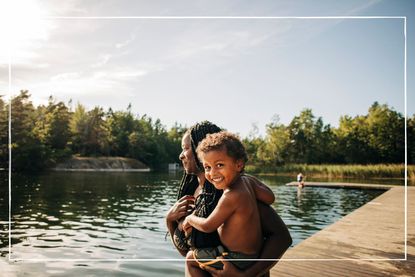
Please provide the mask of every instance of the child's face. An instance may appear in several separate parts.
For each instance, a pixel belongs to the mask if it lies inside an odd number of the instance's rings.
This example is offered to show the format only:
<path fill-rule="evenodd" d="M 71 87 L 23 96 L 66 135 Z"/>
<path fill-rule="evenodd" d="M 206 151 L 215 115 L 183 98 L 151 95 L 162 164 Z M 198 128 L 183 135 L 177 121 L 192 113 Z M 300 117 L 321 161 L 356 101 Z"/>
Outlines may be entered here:
<path fill-rule="evenodd" d="M 236 177 L 238 177 L 243 167 L 243 161 L 234 159 L 226 154 L 226 149 L 220 150 L 210 151 L 206 153 L 203 153 L 201 157 L 205 172 L 205 176 L 209 182 L 210 182 L 218 189 L 224 189 L 228 187 L 232 184 Z"/>

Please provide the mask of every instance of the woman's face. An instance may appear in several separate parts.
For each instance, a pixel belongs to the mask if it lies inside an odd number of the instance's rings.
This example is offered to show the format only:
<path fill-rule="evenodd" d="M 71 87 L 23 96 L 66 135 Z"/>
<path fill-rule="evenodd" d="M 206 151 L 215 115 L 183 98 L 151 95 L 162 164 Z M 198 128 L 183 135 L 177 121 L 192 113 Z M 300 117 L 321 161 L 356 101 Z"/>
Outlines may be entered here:
<path fill-rule="evenodd" d="M 185 134 L 182 139 L 182 151 L 179 156 L 180 161 L 181 160 L 184 170 L 189 174 L 197 174 L 198 172 L 195 157 L 192 150 L 190 134 Z"/>

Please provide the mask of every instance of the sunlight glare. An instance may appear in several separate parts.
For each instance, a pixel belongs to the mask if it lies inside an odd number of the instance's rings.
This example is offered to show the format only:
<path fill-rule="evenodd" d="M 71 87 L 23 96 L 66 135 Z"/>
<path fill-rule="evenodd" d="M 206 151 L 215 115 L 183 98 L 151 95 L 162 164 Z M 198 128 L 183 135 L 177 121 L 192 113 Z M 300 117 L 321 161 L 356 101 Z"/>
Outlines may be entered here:
<path fill-rule="evenodd" d="M 34 0 L 12 1 L 14 0 L 2 0 L 0 3 L 0 34 L 3 42 L 0 45 L 0 53 L 2 53 L 0 62 L 7 62 L 7 54 L 10 48 L 13 59 L 13 63 L 24 63 L 35 57 L 35 48 L 39 46 L 39 41 L 43 41 L 48 39 L 49 32 L 51 28 L 50 20 L 42 19 L 46 12 L 44 8 L 42 9 L 38 2 Z"/>

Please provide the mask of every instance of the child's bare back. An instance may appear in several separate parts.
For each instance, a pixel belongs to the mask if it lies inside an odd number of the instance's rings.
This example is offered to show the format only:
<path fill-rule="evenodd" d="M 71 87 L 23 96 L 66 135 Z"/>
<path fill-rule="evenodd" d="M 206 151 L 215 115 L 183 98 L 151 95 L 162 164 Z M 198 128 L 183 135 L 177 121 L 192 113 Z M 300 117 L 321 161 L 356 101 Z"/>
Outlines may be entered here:
<path fill-rule="evenodd" d="M 218 229 L 221 240 L 225 247 L 230 250 L 247 254 L 257 254 L 262 246 L 262 233 L 255 193 L 250 182 L 249 177 L 241 175 L 238 179 L 232 186 L 225 190 L 218 204 L 217 209 L 218 212 L 224 212 L 224 209 L 228 209 L 232 207 L 233 213 Z"/>

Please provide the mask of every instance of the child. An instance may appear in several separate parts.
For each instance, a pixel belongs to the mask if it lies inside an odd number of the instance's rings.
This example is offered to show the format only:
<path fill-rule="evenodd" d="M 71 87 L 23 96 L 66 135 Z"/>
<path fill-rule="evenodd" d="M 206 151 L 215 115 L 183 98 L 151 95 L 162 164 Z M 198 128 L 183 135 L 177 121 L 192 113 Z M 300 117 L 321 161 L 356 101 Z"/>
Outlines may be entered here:
<path fill-rule="evenodd" d="M 263 239 L 260 220 L 257 205 L 257 199 L 267 204 L 273 204 L 275 197 L 271 190 L 254 178 L 242 174 L 247 157 L 244 147 L 236 136 L 226 131 L 217 133 L 208 135 L 197 147 L 197 152 L 205 171 L 205 177 L 218 189 L 223 190 L 223 194 L 215 208 L 208 218 L 197 217 L 193 213 L 187 217 L 183 223 L 183 229 L 188 233 L 191 226 L 203 232 L 209 233 L 217 229 L 223 245 L 213 248 L 191 250 L 187 256 L 187 273 L 191 276 L 203 276 L 207 273 L 199 268 L 207 265 L 221 269 L 223 265 L 218 259 L 204 263 L 200 260 L 212 260 L 219 256 L 232 259 L 251 259 L 251 261 L 230 261 L 241 270 L 246 269 L 254 263 L 253 259 L 257 258 L 261 248 Z"/>

